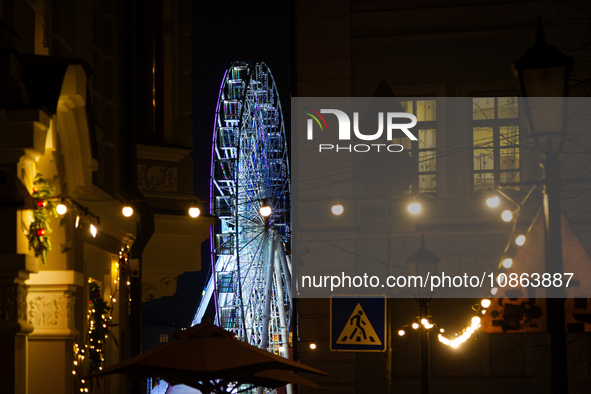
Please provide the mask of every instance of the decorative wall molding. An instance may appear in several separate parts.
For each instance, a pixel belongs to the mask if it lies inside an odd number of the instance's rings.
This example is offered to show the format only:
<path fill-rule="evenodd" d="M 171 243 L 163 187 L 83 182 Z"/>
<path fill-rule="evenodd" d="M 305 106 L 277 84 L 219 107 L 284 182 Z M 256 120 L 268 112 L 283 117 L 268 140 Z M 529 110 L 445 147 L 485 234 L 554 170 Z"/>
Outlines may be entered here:
<path fill-rule="evenodd" d="M 147 283 L 144 280 L 142 291 L 142 301 L 145 302 L 166 296 L 171 296 L 175 294 L 177 289 L 177 277 L 164 277 L 159 280 L 151 281 Z"/>
<path fill-rule="evenodd" d="M 74 312 L 75 296 L 69 292 L 65 292 L 62 294 L 50 294 L 52 293 L 41 294 L 37 292 L 33 292 L 28 300 L 28 311 L 29 323 L 35 327 L 35 332 L 38 329 L 69 329 L 74 330 Z"/>
<path fill-rule="evenodd" d="M 28 255 L 18 254 L 0 254 L 0 260 L 2 263 L 0 266 L 0 332 L 7 333 L 30 333 L 34 328 L 27 323 L 27 287 L 25 283 L 30 273 L 37 272 L 38 268 L 38 259 Z"/>
<path fill-rule="evenodd" d="M 147 191 L 170 192 L 177 192 L 178 188 L 178 169 L 173 167 L 168 167 L 157 165 L 149 165 L 141 164 L 137 166 L 137 171 L 138 185 L 141 190 Z"/>
<path fill-rule="evenodd" d="M 26 301 L 27 291 L 26 286 L 20 284 L 16 284 L 12 284 L 0 286 L 0 321 L 11 322 L 26 321 Z"/>
<path fill-rule="evenodd" d="M 83 286 L 83 274 L 72 270 L 54 271 L 49 270 L 33 274 L 27 282 L 29 289 L 27 297 L 27 307 L 26 316 L 29 323 L 34 327 L 34 331 L 30 334 L 30 338 L 41 337 L 65 337 L 77 335 L 75 324 L 75 315 L 76 289 Z"/>

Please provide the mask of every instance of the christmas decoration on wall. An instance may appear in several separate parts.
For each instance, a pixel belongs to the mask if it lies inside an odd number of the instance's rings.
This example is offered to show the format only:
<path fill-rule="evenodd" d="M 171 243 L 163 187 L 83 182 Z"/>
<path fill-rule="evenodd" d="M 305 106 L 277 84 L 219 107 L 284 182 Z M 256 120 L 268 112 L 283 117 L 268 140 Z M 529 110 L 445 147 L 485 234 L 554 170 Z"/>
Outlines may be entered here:
<path fill-rule="evenodd" d="M 109 337 L 110 332 L 109 327 L 112 326 L 112 318 L 110 314 L 112 309 L 103 299 L 101 290 L 99 286 L 96 282 L 89 278 L 89 297 L 87 341 L 85 346 L 88 356 L 89 369 L 90 373 L 98 372 L 102 369 L 104 358 L 103 352 L 106 339 Z"/>
<path fill-rule="evenodd" d="M 85 349 L 80 347 L 77 342 L 74 345 L 74 356 L 72 374 L 78 377 L 78 382 L 77 387 L 81 393 L 88 393 L 91 388 L 89 382 L 82 378 L 84 374 L 79 371 L 83 368 L 85 356 Z"/>
<path fill-rule="evenodd" d="M 37 174 L 33 182 L 32 196 L 37 200 L 37 208 L 32 212 L 33 218 L 28 231 L 29 249 L 33 249 L 36 257 L 40 257 L 43 263 L 46 264 L 47 257 L 47 253 L 51 248 L 51 243 L 48 235 L 51 231 L 49 224 L 50 216 L 57 217 L 54 201 L 50 200 L 55 194 L 55 189 L 43 178 L 41 174 Z"/>
<path fill-rule="evenodd" d="M 115 303 L 116 303 L 119 296 L 120 284 L 127 287 L 126 293 L 130 294 L 129 288 L 130 284 L 129 278 L 124 284 L 121 283 L 121 274 L 122 270 L 129 273 L 129 264 L 130 250 L 127 244 L 120 249 L 118 262 L 115 263 L 113 273 L 112 272 L 113 282 L 111 286 L 113 290 L 112 294 L 110 296 L 111 307 L 114 307 Z M 130 306 L 131 298 L 128 297 L 128 309 Z"/>
<path fill-rule="evenodd" d="M 102 292 L 98 283 L 89 277 L 89 299 L 87 315 L 87 323 L 88 327 L 86 337 L 86 342 L 83 347 L 76 343 L 74 345 L 72 375 L 78 378 L 75 389 L 82 393 L 87 393 L 93 390 L 92 380 L 85 380 L 83 376 L 102 370 L 104 361 L 104 346 L 111 333 L 109 328 L 117 325 L 112 323 L 111 309 L 103 299 Z M 113 337 L 116 345 L 118 346 L 117 340 Z M 87 364 L 88 368 L 84 368 Z"/>

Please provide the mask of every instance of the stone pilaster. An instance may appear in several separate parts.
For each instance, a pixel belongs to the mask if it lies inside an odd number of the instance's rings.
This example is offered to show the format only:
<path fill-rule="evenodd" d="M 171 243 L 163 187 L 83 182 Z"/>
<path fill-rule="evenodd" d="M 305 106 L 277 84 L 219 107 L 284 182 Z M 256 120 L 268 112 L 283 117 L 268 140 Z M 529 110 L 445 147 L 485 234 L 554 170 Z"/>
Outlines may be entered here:
<path fill-rule="evenodd" d="M 57 391 L 67 393 L 72 392 L 73 383 L 72 376 L 62 372 L 72 370 L 74 358 L 73 348 L 74 340 L 78 333 L 75 326 L 75 308 L 76 299 L 77 289 L 84 286 L 84 278 L 82 273 L 70 270 L 48 271 L 33 274 L 27 282 L 29 289 L 27 300 L 27 314 L 28 322 L 35 328 L 29 336 L 29 356 L 37 362 L 29 364 L 30 373 L 37 378 L 29 382 L 29 394 L 45 393 L 48 386 Z"/>
<path fill-rule="evenodd" d="M 27 394 L 27 383 L 28 371 L 27 360 L 28 343 L 27 336 L 34 328 L 27 322 L 27 308 L 26 304 L 27 292 L 26 280 L 30 273 L 37 272 L 38 260 L 28 255 L 18 254 L 0 254 L 0 350 L 0 366 L 0 379 L 3 383 L 3 392 L 19 394 Z"/>

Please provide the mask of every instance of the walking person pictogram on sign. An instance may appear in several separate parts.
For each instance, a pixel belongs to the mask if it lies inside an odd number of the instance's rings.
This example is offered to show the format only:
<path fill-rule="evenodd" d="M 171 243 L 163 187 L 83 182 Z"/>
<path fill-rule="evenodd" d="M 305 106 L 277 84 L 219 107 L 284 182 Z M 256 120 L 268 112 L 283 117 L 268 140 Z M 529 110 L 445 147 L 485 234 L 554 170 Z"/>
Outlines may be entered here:
<path fill-rule="evenodd" d="M 371 323 L 367 318 L 363 309 L 358 302 L 347 323 L 343 329 L 336 344 L 356 344 L 361 345 L 366 344 L 381 345 L 381 342 Z"/>

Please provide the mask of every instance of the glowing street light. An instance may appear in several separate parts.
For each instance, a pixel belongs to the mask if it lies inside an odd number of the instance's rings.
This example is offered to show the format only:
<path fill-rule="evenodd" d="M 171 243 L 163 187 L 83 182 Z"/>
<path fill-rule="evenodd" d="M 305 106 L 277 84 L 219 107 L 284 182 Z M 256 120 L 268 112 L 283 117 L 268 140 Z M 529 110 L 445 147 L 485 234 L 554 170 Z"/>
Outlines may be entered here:
<path fill-rule="evenodd" d="M 343 205 L 339 204 L 334 204 L 333 206 L 332 204 L 331 210 L 332 214 L 336 215 L 334 216 L 340 216 L 343 212 L 344 214 L 344 209 Z"/>
<path fill-rule="evenodd" d="M 506 222 L 510 222 L 513 218 L 513 213 L 509 210 L 504 210 L 501 215 L 502 220 Z"/>
<path fill-rule="evenodd" d="M 494 208 L 498 207 L 500 203 L 500 198 L 497 196 L 493 196 L 495 197 L 491 197 L 486 200 L 486 203 L 489 207 Z"/>
<path fill-rule="evenodd" d="M 491 300 L 487 298 L 481 300 L 481 305 L 483 308 L 487 308 L 490 307 L 491 303 Z"/>
<path fill-rule="evenodd" d="M 66 213 L 68 209 L 66 205 L 62 203 L 59 203 L 56 207 L 56 211 L 59 215 L 63 215 Z"/>
<path fill-rule="evenodd" d="M 95 225 L 94 224 L 90 224 L 89 229 L 91 234 L 93 238 L 96 238 L 98 231 Z"/>
<path fill-rule="evenodd" d="M 409 213 L 415 215 L 421 212 L 422 207 L 420 203 L 417 202 L 409 204 L 407 208 Z"/>
<path fill-rule="evenodd" d="M 191 218 L 196 218 L 200 216 L 201 210 L 197 207 L 193 206 L 188 209 L 188 213 Z"/>
<path fill-rule="evenodd" d="M 132 207 L 127 205 L 122 208 L 122 213 L 124 217 L 130 217 L 133 215 L 134 211 Z"/>
<path fill-rule="evenodd" d="M 271 215 L 272 211 L 271 207 L 265 203 L 260 209 L 259 211 L 262 216 L 264 217 L 268 217 Z"/>

